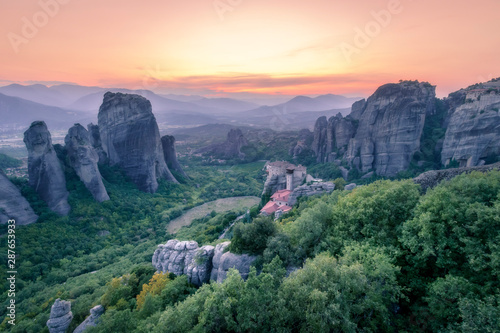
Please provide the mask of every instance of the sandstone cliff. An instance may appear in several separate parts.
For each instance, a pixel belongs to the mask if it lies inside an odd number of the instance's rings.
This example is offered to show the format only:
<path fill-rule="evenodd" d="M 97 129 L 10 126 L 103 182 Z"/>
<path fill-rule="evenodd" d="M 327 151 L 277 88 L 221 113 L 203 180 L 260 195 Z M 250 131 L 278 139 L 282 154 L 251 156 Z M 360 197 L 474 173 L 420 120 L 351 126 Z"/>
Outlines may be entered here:
<path fill-rule="evenodd" d="M 177 159 L 177 155 L 175 147 L 175 137 L 166 135 L 161 138 L 161 139 L 164 158 L 167 165 L 169 169 L 174 170 L 186 178 L 187 176 L 181 166 Z"/>
<path fill-rule="evenodd" d="M 451 111 L 441 154 L 441 163 L 446 166 L 453 160 L 457 161 L 461 167 L 470 167 L 496 161 L 500 155 L 500 81 L 493 81 L 468 88 L 461 93 L 466 95 L 462 104 L 456 105 Z"/>
<path fill-rule="evenodd" d="M 169 170 L 164 160 L 158 126 L 152 111 L 151 103 L 145 98 L 138 95 L 106 92 L 103 102 L 99 110 L 98 123 L 102 146 L 108 157 L 110 165 L 119 165 L 131 180 L 143 191 L 152 193 L 156 192 L 158 185 L 157 179 L 163 178 L 173 182 L 177 182 Z"/>
<path fill-rule="evenodd" d="M 241 152 L 241 148 L 248 145 L 248 141 L 243 135 L 242 131 L 239 129 L 231 129 L 228 133 L 226 141 L 220 144 L 216 144 L 205 147 L 200 149 L 195 152 L 197 153 L 210 154 L 222 159 L 244 158 L 245 154 Z"/>
<path fill-rule="evenodd" d="M 239 271 L 243 278 L 247 278 L 251 266 L 255 260 L 255 257 L 247 255 L 237 255 L 225 251 L 230 242 L 219 244 L 215 247 L 206 245 L 208 246 L 199 247 L 197 242 L 193 241 L 186 241 L 170 240 L 165 244 L 159 245 L 153 256 L 152 261 L 153 266 L 159 271 L 172 273 L 176 275 L 186 275 L 190 283 L 199 286 L 212 280 L 218 282 L 222 282 L 226 277 L 227 273 L 230 268 L 235 268 Z"/>
<path fill-rule="evenodd" d="M 101 202 L 106 201 L 110 199 L 102 181 L 101 175 L 97 165 L 99 158 L 98 154 L 92 146 L 89 132 L 84 127 L 79 124 L 76 124 L 70 128 L 65 138 L 65 142 L 69 164 L 75 171 L 88 190 L 90 191 L 96 201 Z"/>
<path fill-rule="evenodd" d="M 2 170 L 0 170 L 0 224 L 6 224 L 11 219 L 16 220 L 16 225 L 25 225 L 33 223 L 37 221 L 38 217 L 33 210 L 26 199 L 21 194 L 18 188 L 13 184 L 9 180 Z"/>
<path fill-rule="evenodd" d="M 67 200 L 69 194 L 66 188 L 66 181 L 61 164 L 52 145 L 51 136 L 44 121 L 37 121 L 32 123 L 30 127 L 24 134 L 24 139 L 28 152 L 28 161 L 29 183 L 39 195 L 48 205 L 51 210 L 61 215 L 66 215 L 70 212 L 70 207 Z"/>

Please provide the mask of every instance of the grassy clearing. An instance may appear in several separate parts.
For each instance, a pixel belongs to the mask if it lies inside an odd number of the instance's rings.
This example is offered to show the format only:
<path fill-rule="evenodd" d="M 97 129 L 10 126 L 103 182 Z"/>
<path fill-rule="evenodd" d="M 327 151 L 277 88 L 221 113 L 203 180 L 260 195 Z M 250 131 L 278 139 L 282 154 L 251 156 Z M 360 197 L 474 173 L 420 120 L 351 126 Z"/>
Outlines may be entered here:
<path fill-rule="evenodd" d="M 166 230 L 171 234 L 175 234 L 181 227 L 190 225 L 193 219 L 201 218 L 213 211 L 219 213 L 232 210 L 239 211 L 254 206 L 260 202 L 260 198 L 253 196 L 246 196 L 242 197 L 234 197 L 215 200 L 193 208 L 184 213 L 183 215 L 171 221 Z"/>

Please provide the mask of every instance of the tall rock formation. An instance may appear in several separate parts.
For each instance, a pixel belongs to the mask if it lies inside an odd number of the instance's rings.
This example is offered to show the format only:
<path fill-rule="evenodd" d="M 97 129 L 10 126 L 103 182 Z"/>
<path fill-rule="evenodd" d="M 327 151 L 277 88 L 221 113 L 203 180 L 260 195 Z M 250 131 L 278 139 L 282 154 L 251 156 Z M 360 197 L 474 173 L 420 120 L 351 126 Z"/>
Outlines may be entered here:
<path fill-rule="evenodd" d="M 71 322 L 73 318 L 73 315 L 71 311 L 71 303 L 68 301 L 63 301 L 57 298 L 55 302 L 51 307 L 50 318 L 47 322 L 47 326 L 50 333 L 65 333 Z"/>
<path fill-rule="evenodd" d="M 245 154 L 241 152 L 241 148 L 249 144 L 247 139 L 243 135 L 242 131 L 238 128 L 236 129 L 231 129 L 228 133 L 226 141 L 220 144 L 216 144 L 205 147 L 196 151 L 196 153 L 206 153 L 211 154 L 219 158 L 226 159 L 240 158 L 244 158 Z"/>
<path fill-rule="evenodd" d="M 173 182 L 177 182 L 169 170 L 164 160 L 159 131 L 157 123 L 152 111 L 152 107 L 150 101 L 139 95 L 106 92 L 103 102 L 99 110 L 98 123 L 102 146 L 108 157 L 110 165 L 119 165 L 131 180 L 143 191 L 152 193 L 156 192 L 158 185 L 157 179 L 163 178 Z"/>
<path fill-rule="evenodd" d="M 175 137 L 168 135 L 164 135 L 161 139 L 162 146 L 164 158 L 167 165 L 170 170 L 174 170 L 186 178 L 187 176 L 179 163 L 177 159 L 177 155 L 175 147 Z"/>
<path fill-rule="evenodd" d="M 91 193 L 96 201 L 101 202 L 106 201 L 110 199 L 102 181 L 101 175 L 97 165 L 99 158 L 98 154 L 92 146 L 89 132 L 84 127 L 79 124 L 76 124 L 70 128 L 66 137 L 65 138 L 65 142 L 69 163 L 86 187 Z"/>
<path fill-rule="evenodd" d="M 28 152 L 28 161 L 29 183 L 39 195 L 48 205 L 51 210 L 61 215 L 67 215 L 71 209 L 67 200 L 69 194 L 66 188 L 66 181 L 61 164 L 52 145 L 51 136 L 44 121 L 34 121 L 24 135 L 24 139 Z"/>
<path fill-rule="evenodd" d="M 99 159 L 98 163 L 101 164 L 105 164 L 108 162 L 107 155 L 102 147 L 102 143 L 100 137 L 99 126 L 92 123 L 91 123 L 86 126 L 90 135 L 90 143 L 97 153 L 99 157 Z"/>
<path fill-rule="evenodd" d="M 461 99 L 464 103 L 457 106 L 452 110 L 446 132 L 441 155 L 441 163 L 446 166 L 453 160 L 459 162 L 459 167 L 470 167 L 498 160 L 500 152 L 500 80 L 496 81 L 492 81 L 471 87 L 461 92 L 465 94 L 465 99 Z M 454 96 L 450 96 L 449 100 Z"/>
<path fill-rule="evenodd" d="M 361 164 L 360 169 L 365 173 L 371 170 L 382 176 L 394 176 L 399 172 L 408 168 L 413 154 L 420 149 L 420 139 L 424 125 L 426 115 L 434 113 L 435 109 L 435 87 L 426 82 L 422 83 L 415 81 L 404 81 L 398 84 L 387 84 L 379 88 L 366 102 L 359 116 L 359 124 L 354 138 L 350 140 L 346 155 L 347 162 L 353 162 L 359 155 Z"/>
<path fill-rule="evenodd" d="M 326 116 L 321 116 L 323 117 L 318 118 L 315 124 L 314 131 L 314 137 L 311 149 L 313 150 L 317 158 L 317 162 L 324 162 L 327 149 L 327 132 L 328 122 Z"/>
<path fill-rule="evenodd" d="M 0 170 L 0 224 L 6 224 L 9 220 L 13 219 L 16 221 L 16 225 L 25 225 L 33 223 L 37 221 L 38 217 L 33 210 L 26 199 L 21 194 L 18 188 L 13 184 L 9 180 L 2 170 Z"/>

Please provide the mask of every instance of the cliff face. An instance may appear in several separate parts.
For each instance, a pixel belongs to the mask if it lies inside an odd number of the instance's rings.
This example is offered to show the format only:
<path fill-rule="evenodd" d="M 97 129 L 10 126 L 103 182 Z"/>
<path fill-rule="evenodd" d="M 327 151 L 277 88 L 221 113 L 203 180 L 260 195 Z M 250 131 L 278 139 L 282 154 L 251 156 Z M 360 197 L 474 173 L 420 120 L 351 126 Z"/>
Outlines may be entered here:
<path fill-rule="evenodd" d="M 21 194 L 18 188 L 13 184 L 9 180 L 2 170 L 0 170 L 0 224 L 6 224 L 11 219 L 16 220 L 16 225 L 25 225 L 33 223 L 37 221 L 38 217 L 33 210 L 25 198 Z"/>
<path fill-rule="evenodd" d="M 315 133 L 315 139 L 312 148 L 316 153 L 318 162 L 329 162 L 343 158 L 353 167 L 358 168 L 364 173 L 374 170 L 378 175 L 387 176 L 393 176 L 408 167 L 414 153 L 419 150 L 421 137 L 426 115 L 435 113 L 435 88 L 427 83 L 419 83 L 415 81 L 406 81 L 398 84 L 389 84 L 382 86 L 367 100 L 362 100 L 354 103 L 351 114 L 346 117 L 339 115 L 332 117 L 327 121 L 325 117 L 319 118 L 316 124 Z"/>
<path fill-rule="evenodd" d="M 96 201 L 101 202 L 106 201 L 110 199 L 102 181 L 102 178 L 97 165 L 99 158 L 98 154 L 92 146 L 89 132 L 84 127 L 79 124 L 76 124 L 70 128 L 66 137 L 65 138 L 65 143 L 69 161 L 70 164 L 86 187 L 91 193 Z"/>
<path fill-rule="evenodd" d="M 165 135 L 161 139 L 163 154 L 165 161 L 169 169 L 174 170 L 182 175 L 182 176 L 187 177 L 187 176 L 179 163 L 177 159 L 177 155 L 175 147 L 175 139 L 173 136 Z"/>
<path fill-rule="evenodd" d="M 52 145 L 51 136 L 44 121 L 37 121 L 32 123 L 30 127 L 24 134 L 24 139 L 28 152 L 28 161 L 29 183 L 47 204 L 51 210 L 61 215 L 66 215 L 70 212 L 70 207 L 67 200 L 69 194 L 66 188 L 66 183 L 64 174 L 60 162 Z"/>
<path fill-rule="evenodd" d="M 441 161 L 443 165 L 448 165 L 452 160 L 456 160 L 461 167 L 469 167 L 483 164 L 489 159 L 496 160 L 500 153 L 500 82 L 490 82 L 481 84 L 473 89 L 469 88 L 465 91 L 465 99 L 464 103 L 455 107 L 450 115 L 441 155 Z"/>
<path fill-rule="evenodd" d="M 226 141 L 220 144 L 215 144 L 198 150 L 197 153 L 205 153 L 212 154 L 218 157 L 225 159 L 240 158 L 244 158 L 245 154 L 241 152 L 241 148 L 248 145 L 248 141 L 243 135 L 242 131 L 238 128 L 239 129 L 231 129 L 228 133 Z"/>
<path fill-rule="evenodd" d="M 359 115 L 359 125 L 353 138 L 349 142 L 346 157 L 347 161 L 352 163 L 356 157 L 360 156 L 360 170 L 365 173 L 372 169 L 380 176 L 394 176 L 399 172 L 408 168 L 413 154 L 420 149 L 420 139 L 424 125 L 426 114 L 434 114 L 435 102 L 435 87 L 427 83 L 409 82 L 403 82 L 399 84 L 388 84 L 381 87 L 367 100 Z"/>
<path fill-rule="evenodd" d="M 152 193 L 156 192 L 158 185 L 157 178 L 163 178 L 173 182 L 177 182 L 169 170 L 164 160 L 158 126 L 152 111 L 151 103 L 146 99 L 138 95 L 107 92 L 104 97 L 98 116 L 98 124 L 102 146 L 108 157 L 110 164 L 120 166 L 140 190 Z"/>

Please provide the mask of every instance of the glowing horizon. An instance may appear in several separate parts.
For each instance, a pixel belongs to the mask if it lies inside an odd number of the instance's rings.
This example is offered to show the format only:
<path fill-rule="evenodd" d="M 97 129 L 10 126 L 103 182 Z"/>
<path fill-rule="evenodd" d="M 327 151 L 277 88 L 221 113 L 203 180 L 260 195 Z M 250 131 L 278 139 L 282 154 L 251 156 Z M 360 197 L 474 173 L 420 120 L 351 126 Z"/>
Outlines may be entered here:
<path fill-rule="evenodd" d="M 497 32 L 500 2 L 491 0 L 467 1 L 393 0 L 359 1 L 354 4 L 343 1 L 317 0 L 307 2 L 296 0 L 231 0 L 211 0 L 186 3 L 169 0 L 151 0 L 142 2 L 110 0 L 106 1 L 38 0 L 15 2 L 0 0 L 3 9 L 0 15 L 2 20 L 0 48 L 0 84 L 39 82 L 65 82 L 88 86 L 115 87 L 212 96 L 230 96 L 236 93 L 250 93 L 296 95 L 341 94 L 349 96 L 367 96 L 382 84 L 407 79 L 425 81 L 437 86 L 438 95 L 442 96 L 471 84 L 500 76 L 500 37 Z"/>

